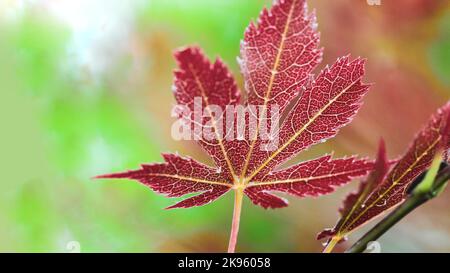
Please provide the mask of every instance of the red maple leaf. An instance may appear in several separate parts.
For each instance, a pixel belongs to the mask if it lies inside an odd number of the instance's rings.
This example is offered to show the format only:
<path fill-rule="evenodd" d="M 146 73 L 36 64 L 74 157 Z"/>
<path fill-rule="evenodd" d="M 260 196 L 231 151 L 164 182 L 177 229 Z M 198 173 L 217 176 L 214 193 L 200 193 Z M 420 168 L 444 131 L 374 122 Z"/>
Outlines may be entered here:
<path fill-rule="evenodd" d="M 419 132 L 406 152 L 398 162 L 390 169 L 386 156 L 385 146 L 383 142 L 381 142 L 377 159 L 373 170 L 366 180 L 361 183 L 358 191 L 347 196 L 343 203 L 343 207 L 340 210 L 341 218 L 334 228 L 325 230 L 318 234 L 318 239 L 330 238 L 327 245 L 326 252 L 331 251 L 335 244 L 343 240 L 348 234 L 390 209 L 400 204 L 406 199 L 408 190 L 416 177 L 425 171 L 431 165 L 433 158 L 441 152 L 449 150 L 450 144 L 449 140 L 450 130 L 450 101 L 436 112 L 431 118 L 427 125 Z"/>
<path fill-rule="evenodd" d="M 350 60 L 348 56 L 340 58 L 330 67 L 326 67 L 314 79 L 312 72 L 321 61 L 322 49 L 318 48 L 319 40 L 315 13 L 308 13 L 305 0 L 275 1 L 270 10 L 264 9 L 260 15 L 257 25 L 251 23 L 247 29 L 242 42 L 240 63 L 248 99 L 243 103 L 238 87 L 228 69 L 219 58 L 212 64 L 198 48 L 193 47 L 178 51 L 175 55 L 179 68 L 175 73 L 174 93 L 178 104 L 187 108 L 191 112 L 182 111 L 178 114 L 185 124 L 189 124 L 197 141 L 214 161 L 215 167 L 206 166 L 192 159 L 172 154 L 163 155 L 165 162 L 145 165 L 138 170 L 99 176 L 99 178 L 128 178 L 137 180 L 157 192 L 170 197 L 178 197 L 193 193 L 200 193 L 173 205 L 168 208 L 186 208 L 210 203 L 230 190 L 235 191 L 235 204 L 229 249 L 232 253 L 235 248 L 243 195 L 248 196 L 252 202 L 265 208 L 278 208 L 287 206 L 288 202 L 272 193 L 281 192 L 300 197 L 324 195 L 333 192 L 336 187 L 346 184 L 353 178 L 367 174 L 373 168 L 373 162 L 353 157 L 342 159 L 333 159 L 328 155 L 285 168 L 279 167 L 303 150 L 336 135 L 339 129 L 350 122 L 361 105 L 360 101 L 370 86 L 361 83 L 364 72 L 364 59 Z M 246 132 L 243 138 L 228 139 L 220 132 L 225 132 L 227 136 L 235 134 L 238 127 L 237 122 L 228 127 L 223 125 L 226 108 L 230 106 L 258 106 L 257 110 L 249 111 L 245 117 Z M 275 134 L 278 138 L 277 146 L 266 148 L 267 140 L 262 137 L 263 124 L 270 130 L 269 141 Z M 195 109 L 199 104 L 206 114 L 200 123 L 195 123 Z M 284 117 L 278 129 L 269 117 L 275 116 L 274 109 Z M 251 116 L 257 116 L 252 132 L 249 123 Z M 205 128 L 211 133 L 207 139 L 202 132 Z M 286 107 L 298 97 L 291 110 Z M 233 112 L 232 118 L 237 119 L 237 112 Z M 224 111 L 219 116 L 216 110 Z"/>

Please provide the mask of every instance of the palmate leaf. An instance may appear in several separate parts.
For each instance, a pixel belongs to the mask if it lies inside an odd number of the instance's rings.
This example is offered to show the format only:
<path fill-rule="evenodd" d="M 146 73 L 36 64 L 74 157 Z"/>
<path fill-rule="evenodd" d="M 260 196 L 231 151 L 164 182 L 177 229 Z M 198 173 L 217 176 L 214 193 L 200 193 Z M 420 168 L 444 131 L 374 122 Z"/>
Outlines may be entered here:
<path fill-rule="evenodd" d="M 450 103 L 447 103 L 434 114 L 428 123 L 417 135 L 407 151 L 399 161 L 390 169 L 385 153 L 384 143 L 381 143 L 377 159 L 373 170 L 365 181 L 362 182 L 357 192 L 351 194 L 343 201 L 343 206 L 340 210 L 341 218 L 334 228 L 325 230 L 318 234 L 318 239 L 331 238 L 334 244 L 341 241 L 351 232 L 388 210 L 398 205 L 406 199 L 408 190 L 415 178 L 425 171 L 429 166 L 438 152 L 449 149 L 450 119 Z"/>
<path fill-rule="evenodd" d="M 328 155 L 281 169 L 281 165 L 302 151 L 335 135 L 341 127 L 349 123 L 361 105 L 360 101 L 370 86 L 361 83 L 364 72 L 364 60 L 359 58 L 352 60 L 347 56 L 338 59 L 331 67 L 326 67 L 315 79 L 311 72 L 321 60 L 322 50 L 318 48 L 319 40 L 315 15 L 308 12 L 305 0 L 275 1 L 270 10 L 263 9 L 256 26 L 252 22 L 245 32 L 241 47 L 241 69 L 244 76 L 247 101 L 242 101 L 239 90 L 229 70 L 219 58 L 211 64 L 199 48 L 193 47 L 180 50 L 175 55 L 179 67 L 175 74 L 174 94 L 178 104 L 189 108 L 191 112 L 180 111 L 179 118 L 190 125 L 199 144 L 214 161 L 215 166 L 211 167 L 177 155 L 164 155 L 165 163 L 145 165 L 139 170 L 99 176 L 101 178 L 128 178 L 137 180 L 159 193 L 172 197 L 178 197 L 193 193 L 199 193 L 168 208 L 173 208 L 198 206 L 210 203 L 230 190 L 234 190 L 239 200 L 244 193 L 252 202 L 265 208 L 278 208 L 287 206 L 287 201 L 273 194 L 273 192 L 282 192 L 299 197 L 324 195 L 333 192 L 335 188 L 349 182 L 352 178 L 365 175 L 374 167 L 371 161 L 355 158 L 333 159 Z M 245 123 L 248 131 L 243 139 L 235 138 L 230 140 L 222 136 L 221 132 L 236 134 L 237 124 L 224 129 L 224 113 L 218 116 L 209 106 L 219 107 L 223 111 L 228 105 L 258 105 L 257 113 L 250 111 L 246 117 L 247 122 L 251 114 L 257 117 L 255 131 L 250 133 L 249 122 Z M 265 141 L 259 134 L 263 123 L 276 107 L 283 113 L 284 118 L 280 128 L 274 131 L 279 135 L 279 145 L 271 149 L 262 149 Z M 195 123 L 194 111 L 200 102 L 207 116 L 199 123 Z M 212 131 L 213 138 L 204 138 L 195 126 Z M 291 110 L 286 113 L 287 105 L 296 100 Z M 275 126 L 269 122 L 268 127 Z"/>

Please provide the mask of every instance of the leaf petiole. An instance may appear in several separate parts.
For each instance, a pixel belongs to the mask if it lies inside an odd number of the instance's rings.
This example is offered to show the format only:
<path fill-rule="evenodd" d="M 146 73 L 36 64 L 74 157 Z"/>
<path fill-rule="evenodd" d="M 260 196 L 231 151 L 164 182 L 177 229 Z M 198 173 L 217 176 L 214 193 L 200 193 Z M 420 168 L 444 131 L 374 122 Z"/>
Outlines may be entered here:
<path fill-rule="evenodd" d="M 232 224 L 230 236 L 228 249 L 228 253 L 234 253 L 235 251 L 237 240 L 239 228 L 241 211 L 242 207 L 243 195 L 243 188 L 238 188 L 234 190 L 236 191 L 235 192 L 234 210 L 233 213 Z"/>
<path fill-rule="evenodd" d="M 342 238 L 338 236 L 333 236 L 330 241 L 326 244 L 326 246 L 322 252 L 323 253 L 331 253 L 334 248 L 336 245 Z"/>

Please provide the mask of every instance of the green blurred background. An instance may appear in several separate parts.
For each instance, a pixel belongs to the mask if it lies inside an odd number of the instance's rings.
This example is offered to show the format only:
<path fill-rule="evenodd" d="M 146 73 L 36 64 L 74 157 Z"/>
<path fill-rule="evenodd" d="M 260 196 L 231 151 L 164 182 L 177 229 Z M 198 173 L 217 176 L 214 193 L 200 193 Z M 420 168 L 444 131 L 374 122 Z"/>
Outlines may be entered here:
<path fill-rule="evenodd" d="M 93 181 L 89 178 L 97 174 L 135 168 L 142 162 L 161 161 L 160 152 L 177 151 L 207 162 L 207 158 L 194 143 L 173 141 L 170 136 L 171 109 L 175 102 L 171 93 L 173 62 L 172 52 L 182 45 L 199 44 L 211 58 L 220 55 L 231 68 L 242 87 L 242 80 L 236 61 L 243 32 L 248 23 L 257 17 L 262 7 L 270 5 L 270 0 L 137 0 L 131 1 L 109 0 L 0 0 L 0 169 L 0 252 L 67 252 L 71 241 L 78 241 L 82 252 L 160 252 L 187 251 L 220 252 L 226 250 L 232 211 L 232 194 L 201 208 L 167 211 L 162 208 L 176 202 L 157 195 L 139 184 L 129 181 Z M 342 55 L 362 56 L 368 58 L 367 81 L 374 83 L 362 109 L 353 123 L 341 131 L 336 138 L 301 155 L 299 159 L 311 158 L 333 150 L 337 156 L 356 154 L 373 157 L 379 137 L 385 137 L 390 157 L 400 156 L 415 133 L 432 112 L 450 98 L 450 2 L 442 0 L 382 0 L 380 6 L 370 6 L 363 0 L 309 0 L 309 6 L 316 9 L 325 53 L 323 66 Z M 237 251 L 274 252 L 315 252 L 321 250 L 321 243 L 315 240 L 316 232 L 335 223 L 341 199 L 357 185 L 356 181 L 333 194 L 316 199 L 290 199 L 290 207 L 280 210 L 264 210 L 245 200 Z M 450 193 L 448 189 L 442 196 L 417 210 L 380 239 L 382 252 L 450 251 Z M 349 244 L 355 240 L 366 228 L 351 236 Z"/>

